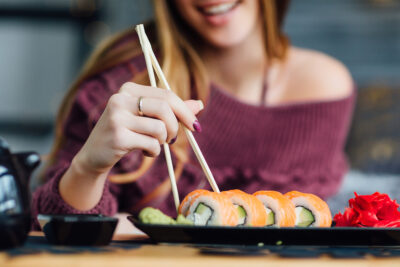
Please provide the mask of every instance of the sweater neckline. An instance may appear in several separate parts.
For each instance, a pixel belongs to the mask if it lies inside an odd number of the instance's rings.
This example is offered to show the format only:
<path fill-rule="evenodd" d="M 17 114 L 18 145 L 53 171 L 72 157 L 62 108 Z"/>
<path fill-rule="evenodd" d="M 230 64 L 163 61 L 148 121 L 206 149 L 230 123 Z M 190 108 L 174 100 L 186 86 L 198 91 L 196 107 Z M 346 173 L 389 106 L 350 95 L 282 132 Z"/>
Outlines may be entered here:
<path fill-rule="evenodd" d="M 355 86 L 353 88 L 351 93 L 347 96 L 341 98 L 329 100 L 305 101 L 297 102 L 275 105 L 250 104 L 240 100 L 232 94 L 222 88 L 214 83 L 210 83 L 210 88 L 212 93 L 228 102 L 234 103 L 236 107 L 240 109 L 241 108 L 248 110 L 257 111 L 261 112 L 264 111 L 282 111 L 301 108 L 316 107 L 328 105 L 336 105 L 353 99 L 356 93 Z"/>

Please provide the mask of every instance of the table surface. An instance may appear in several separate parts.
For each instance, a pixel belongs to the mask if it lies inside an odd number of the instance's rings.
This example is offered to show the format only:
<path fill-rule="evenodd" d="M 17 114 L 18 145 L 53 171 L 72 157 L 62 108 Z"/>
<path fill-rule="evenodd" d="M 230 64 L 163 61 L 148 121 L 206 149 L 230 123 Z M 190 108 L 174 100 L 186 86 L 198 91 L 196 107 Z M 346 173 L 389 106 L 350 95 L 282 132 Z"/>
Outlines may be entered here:
<path fill-rule="evenodd" d="M 154 244 L 144 235 L 117 235 L 108 247 L 73 247 L 55 246 L 48 244 L 42 233 L 32 232 L 23 247 L 0 252 L 0 266 L 4 267 L 13 266 L 50 266 L 54 267 L 73 266 L 124 266 L 213 266 L 244 266 L 248 265 L 255 266 L 305 266 L 309 267 L 318 266 L 339 266 L 344 263 L 351 267 L 364 266 L 400 266 L 400 247 L 384 248 L 336 247 L 329 247 L 291 246 L 250 247 L 236 246 L 208 246 L 177 244 Z"/>

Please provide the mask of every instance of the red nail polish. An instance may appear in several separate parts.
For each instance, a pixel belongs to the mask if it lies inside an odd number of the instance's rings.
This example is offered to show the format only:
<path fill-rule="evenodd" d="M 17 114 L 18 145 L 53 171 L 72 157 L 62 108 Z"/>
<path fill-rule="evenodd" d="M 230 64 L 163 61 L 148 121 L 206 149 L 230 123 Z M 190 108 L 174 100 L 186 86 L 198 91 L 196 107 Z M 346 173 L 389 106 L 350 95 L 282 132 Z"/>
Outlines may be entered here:
<path fill-rule="evenodd" d="M 193 129 L 194 127 L 195 131 L 200 132 L 202 131 L 202 128 L 198 120 L 196 120 L 193 124 Z"/>

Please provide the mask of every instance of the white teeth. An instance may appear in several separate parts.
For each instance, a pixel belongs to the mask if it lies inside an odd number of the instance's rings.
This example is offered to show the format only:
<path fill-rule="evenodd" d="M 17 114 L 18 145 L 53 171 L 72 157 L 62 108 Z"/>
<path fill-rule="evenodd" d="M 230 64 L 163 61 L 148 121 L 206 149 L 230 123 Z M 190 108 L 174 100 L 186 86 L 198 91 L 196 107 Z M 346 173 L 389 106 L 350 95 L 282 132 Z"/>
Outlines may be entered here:
<path fill-rule="evenodd" d="M 224 3 L 210 7 L 204 9 L 204 12 L 207 14 L 211 15 L 215 15 L 227 12 L 235 6 L 236 2 L 232 2 L 234 3 Z"/>

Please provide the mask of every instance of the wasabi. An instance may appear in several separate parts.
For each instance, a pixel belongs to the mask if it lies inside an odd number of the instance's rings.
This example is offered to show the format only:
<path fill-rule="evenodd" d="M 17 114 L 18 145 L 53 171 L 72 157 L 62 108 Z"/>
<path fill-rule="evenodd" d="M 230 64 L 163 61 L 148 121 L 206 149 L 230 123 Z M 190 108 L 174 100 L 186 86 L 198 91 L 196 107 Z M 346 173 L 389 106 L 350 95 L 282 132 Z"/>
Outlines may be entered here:
<path fill-rule="evenodd" d="M 145 207 L 139 214 L 139 219 L 142 223 L 151 224 L 160 224 L 175 225 L 176 221 L 170 217 L 161 212 L 160 210 L 149 207 Z"/>
<path fill-rule="evenodd" d="M 192 221 L 187 219 L 181 214 L 179 214 L 176 220 L 176 223 L 179 225 L 193 225 L 193 222 Z"/>

